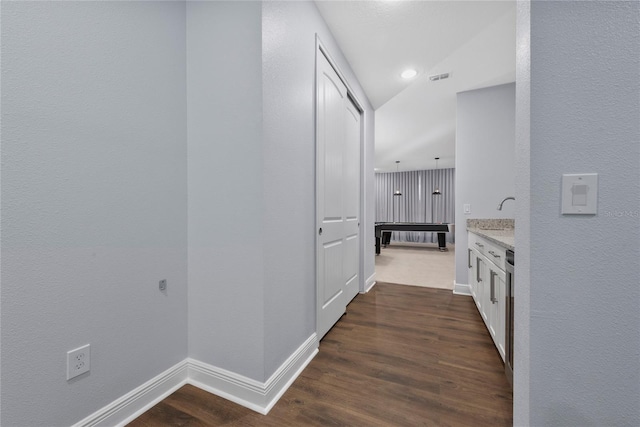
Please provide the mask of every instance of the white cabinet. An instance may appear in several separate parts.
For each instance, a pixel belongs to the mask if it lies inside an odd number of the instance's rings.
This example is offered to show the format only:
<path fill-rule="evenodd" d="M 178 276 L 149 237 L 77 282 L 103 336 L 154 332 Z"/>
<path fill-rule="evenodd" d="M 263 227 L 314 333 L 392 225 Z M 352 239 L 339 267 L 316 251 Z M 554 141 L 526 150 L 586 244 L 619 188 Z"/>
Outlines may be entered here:
<path fill-rule="evenodd" d="M 505 301 L 506 301 L 505 294 L 506 288 L 505 283 L 505 271 L 491 267 L 489 269 L 489 288 L 488 323 L 489 331 L 498 349 L 503 361 L 505 357 L 505 320 L 506 310 Z"/>
<path fill-rule="evenodd" d="M 472 296 L 486 326 L 503 360 L 505 356 L 505 294 L 506 290 L 504 265 L 506 249 L 499 246 L 473 233 L 469 233 L 468 262 L 468 278 Z"/>
<path fill-rule="evenodd" d="M 478 295 L 478 277 L 479 279 L 478 261 L 479 253 L 475 250 L 471 248 L 468 248 L 468 281 L 470 288 L 471 293 L 477 305 Z"/>
<path fill-rule="evenodd" d="M 486 324 L 487 320 L 487 299 L 486 297 L 488 289 L 485 282 L 487 274 L 486 273 L 487 267 L 486 258 L 481 254 L 477 252 L 476 263 L 477 298 L 476 304 L 483 319 Z"/>

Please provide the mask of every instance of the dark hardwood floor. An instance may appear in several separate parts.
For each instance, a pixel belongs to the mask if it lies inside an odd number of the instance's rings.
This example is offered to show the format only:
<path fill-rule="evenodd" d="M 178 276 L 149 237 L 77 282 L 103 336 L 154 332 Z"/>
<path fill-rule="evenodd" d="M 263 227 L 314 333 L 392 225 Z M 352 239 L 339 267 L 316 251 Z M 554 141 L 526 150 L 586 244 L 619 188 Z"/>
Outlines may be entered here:
<path fill-rule="evenodd" d="M 348 307 L 347 312 L 320 343 L 320 351 L 266 417 L 189 385 L 181 388 L 132 422 L 131 427 L 154 426 L 481 426 L 512 426 L 512 394 L 504 374 L 502 362 L 471 298 L 454 295 L 448 290 L 378 283 L 369 293 L 358 295 Z"/>

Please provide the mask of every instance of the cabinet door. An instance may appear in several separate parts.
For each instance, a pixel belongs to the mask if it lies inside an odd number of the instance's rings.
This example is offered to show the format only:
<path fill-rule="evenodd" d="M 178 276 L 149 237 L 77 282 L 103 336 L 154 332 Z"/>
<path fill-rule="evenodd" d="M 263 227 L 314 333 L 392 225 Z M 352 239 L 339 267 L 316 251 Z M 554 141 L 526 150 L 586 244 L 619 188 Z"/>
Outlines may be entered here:
<path fill-rule="evenodd" d="M 489 330 L 495 344 L 504 362 L 505 355 L 505 314 L 506 309 L 505 304 L 505 293 L 506 289 L 505 280 L 505 273 L 497 268 L 493 267 L 489 269 L 489 281 L 488 285 L 489 291 L 488 324 Z"/>
<path fill-rule="evenodd" d="M 469 233 L 468 248 L 468 278 L 472 296 L 484 322 L 503 360 L 505 359 L 505 326 L 506 304 L 506 276 L 503 269 L 504 263 L 504 251 L 480 237 Z"/>
<path fill-rule="evenodd" d="M 486 298 L 485 294 L 487 286 L 486 283 L 486 262 L 481 254 L 476 253 L 476 291 L 477 295 L 476 304 L 481 315 L 485 323 L 487 318 L 486 313 Z"/>
<path fill-rule="evenodd" d="M 497 274 L 495 277 L 495 285 L 498 310 L 497 309 L 498 319 L 496 333 L 496 344 L 503 360 L 505 359 L 505 331 L 506 323 L 505 325 L 506 317 L 506 276 L 505 272 L 501 270 L 497 270 Z"/>
<path fill-rule="evenodd" d="M 477 298 L 476 289 L 477 291 L 476 272 L 476 256 L 474 252 L 471 248 L 467 248 L 468 266 L 468 282 L 470 289 L 471 294 L 475 302 Z"/>

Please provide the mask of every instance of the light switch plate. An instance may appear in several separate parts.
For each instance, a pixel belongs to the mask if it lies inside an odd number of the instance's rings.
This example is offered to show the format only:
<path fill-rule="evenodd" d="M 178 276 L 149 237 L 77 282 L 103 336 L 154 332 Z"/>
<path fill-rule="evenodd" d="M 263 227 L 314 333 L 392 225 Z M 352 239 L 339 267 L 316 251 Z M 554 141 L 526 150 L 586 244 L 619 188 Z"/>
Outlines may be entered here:
<path fill-rule="evenodd" d="M 585 174 L 563 174 L 562 179 L 562 215 L 568 214 L 591 215 L 597 214 L 598 182 L 598 173 L 587 173 Z"/>
<path fill-rule="evenodd" d="M 471 208 L 470 204 L 464 204 L 463 206 L 464 214 L 470 214 L 471 212 Z"/>

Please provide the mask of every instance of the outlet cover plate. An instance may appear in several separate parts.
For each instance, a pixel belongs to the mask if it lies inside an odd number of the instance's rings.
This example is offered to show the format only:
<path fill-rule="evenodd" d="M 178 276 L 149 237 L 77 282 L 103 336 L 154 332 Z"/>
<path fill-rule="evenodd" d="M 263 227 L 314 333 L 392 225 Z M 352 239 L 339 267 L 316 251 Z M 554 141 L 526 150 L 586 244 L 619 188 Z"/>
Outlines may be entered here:
<path fill-rule="evenodd" d="M 67 380 L 69 380 L 90 371 L 90 343 L 83 346 L 67 352 Z"/>

